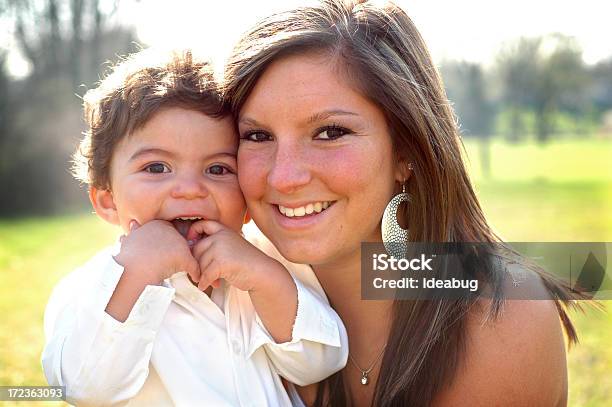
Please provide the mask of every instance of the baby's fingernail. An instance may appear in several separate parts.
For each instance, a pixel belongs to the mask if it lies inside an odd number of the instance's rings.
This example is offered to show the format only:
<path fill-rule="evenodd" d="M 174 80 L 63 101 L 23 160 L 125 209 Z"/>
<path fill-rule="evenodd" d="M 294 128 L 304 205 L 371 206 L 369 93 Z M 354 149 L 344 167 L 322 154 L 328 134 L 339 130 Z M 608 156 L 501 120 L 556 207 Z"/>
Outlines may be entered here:
<path fill-rule="evenodd" d="M 195 241 L 193 240 L 187 240 L 188 247 L 189 246 L 191 247 L 195 245 Z"/>

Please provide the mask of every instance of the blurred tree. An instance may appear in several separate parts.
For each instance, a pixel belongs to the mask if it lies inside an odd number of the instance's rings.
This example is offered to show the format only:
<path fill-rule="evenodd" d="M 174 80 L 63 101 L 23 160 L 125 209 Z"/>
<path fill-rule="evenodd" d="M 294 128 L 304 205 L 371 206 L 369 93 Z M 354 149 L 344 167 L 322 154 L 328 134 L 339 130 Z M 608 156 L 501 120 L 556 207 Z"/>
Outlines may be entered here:
<path fill-rule="evenodd" d="M 99 70 L 102 35 L 103 32 L 122 30 L 118 27 L 105 27 L 117 10 L 119 0 L 67 0 L 63 1 L 53 0 L 38 1 L 32 0 L 4 0 L 6 4 L 6 11 L 13 20 L 15 38 L 23 55 L 31 64 L 34 70 L 32 76 L 35 80 L 43 74 L 46 77 L 66 73 L 70 76 L 75 86 L 89 79 L 91 75 L 82 76 L 81 72 L 92 72 L 96 74 Z M 84 53 L 84 40 L 89 52 Z M 117 52 L 124 52 L 124 45 Z"/>
<path fill-rule="evenodd" d="M 12 117 L 10 99 L 10 79 L 8 74 L 6 65 L 7 61 L 7 52 L 0 50 L 0 95 L 4 95 L 0 99 L 0 186 L 2 181 L 1 177 L 4 172 L 4 168 L 6 167 L 7 157 L 5 157 L 7 149 L 7 140 L 8 136 L 11 132 L 11 115 Z"/>
<path fill-rule="evenodd" d="M 587 78 L 582 56 L 582 51 L 576 39 L 559 34 L 553 34 L 545 38 L 547 47 L 550 51 L 540 59 L 537 79 L 537 85 L 534 89 L 534 106 L 536 122 L 536 134 L 539 141 L 546 141 L 555 129 L 554 119 L 556 111 L 565 111 L 576 117 L 586 112 L 587 104 L 585 98 L 585 94 L 587 87 Z"/>
<path fill-rule="evenodd" d="M 607 111 L 612 109 L 612 55 L 611 57 L 598 63 L 589 70 L 589 76 L 591 79 L 588 91 L 589 99 L 592 100 L 597 110 L 601 112 Z"/>
<path fill-rule="evenodd" d="M 6 123 L 1 124 L 3 133 L 0 140 L 2 161 L 0 168 L 0 190 L 7 194 L 0 199 L 0 216 L 62 212 L 80 207 L 84 208 L 87 203 L 86 196 L 68 172 L 70 157 L 84 128 L 81 118 L 80 103 L 74 92 L 83 94 L 87 88 L 79 86 L 83 83 L 92 84 L 99 79 L 103 61 L 136 50 L 132 30 L 114 24 L 112 17 L 118 5 L 118 0 L 0 0 L 0 18 L 11 23 L 15 42 L 24 58 L 30 63 L 32 69 L 28 77 L 18 80 L 10 77 L 8 85 L 10 92 L 1 94 L 0 115 L 5 104 L 11 109 Z"/>
<path fill-rule="evenodd" d="M 488 92 L 483 68 L 478 64 L 467 62 L 457 62 L 453 61 L 444 63 L 440 68 L 444 81 L 448 97 L 452 101 L 455 112 L 458 116 L 461 132 L 464 136 L 477 137 L 480 141 L 481 162 L 483 175 L 488 177 L 490 173 L 490 152 L 489 139 L 492 134 L 492 125 L 495 113 Z"/>
<path fill-rule="evenodd" d="M 516 42 L 504 46 L 498 55 L 496 62 L 499 76 L 502 86 L 502 101 L 510 114 L 510 139 L 519 140 L 525 131 L 522 112 L 533 111 L 535 116 L 535 133 L 539 141 L 545 142 L 555 130 L 555 118 L 558 112 L 567 112 L 576 119 L 585 114 L 589 107 L 586 98 L 588 83 L 588 77 L 582 57 L 582 50 L 575 39 L 561 34 L 554 34 L 543 37 L 531 38 L 522 38 Z"/>
<path fill-rule="evenodd" d="M 541 38 L 521 38 L 516 42 L 504 45 L 496 57 L 497 73 L 501 83 L 502 93 L 501 99 L 510 116 L 509 139 L 513 141 L 518 141 L 527 135 L 524 120 L 521 113 L 534 105 L 535 99 L 534 90 L 538 82 L 538 68 L 540 57 Z"/>
<path fill-rule="evenodd" d="M 450 61 L 443 64 L 440 69 L 443 77 L 448 97 L 453 103 L 453 106 L 460 121 L 462 132 L 465 136 L 484 137 L 491 135 L 494 109 L 487 91 L 487 85 L 483 68 L 478 64 L 464 61 L 462 62 Z"/>

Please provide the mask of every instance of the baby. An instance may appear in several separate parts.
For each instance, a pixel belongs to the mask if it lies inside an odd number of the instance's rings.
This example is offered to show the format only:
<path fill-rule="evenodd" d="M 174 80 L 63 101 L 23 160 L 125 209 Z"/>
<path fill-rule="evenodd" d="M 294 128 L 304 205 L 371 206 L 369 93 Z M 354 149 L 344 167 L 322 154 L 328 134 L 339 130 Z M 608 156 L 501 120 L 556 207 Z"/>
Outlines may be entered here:
<path fill-rule="evenodd" d="M 311 269 L 270 257 L 240 235 L 243 223 L 249 222 L 236 173 L 237 134 L 231 117 L 224 106 L 209 64 L 195 60 L 190 52 L 173 53 L 162 60 L 146 50 L 122 62 L 97 88 L 85 94 L 85 118 L 89 128 L 75 156 L 75 175 L 89 185 L 89 197 L 98 217 L 122 228 L 125 234 L 117 245 L 96 255 L 87 264 L 65 277 L 55 288 L 45 311 L 46 344 L 41 361 L 49 384 L 66 386 L 67 401 L 81 405 L 286 406 L 291 404 L 280 377 L 302 386 L 320 381 L 345 366 L 348 353 L 346 330 L 329 304 Z"/>

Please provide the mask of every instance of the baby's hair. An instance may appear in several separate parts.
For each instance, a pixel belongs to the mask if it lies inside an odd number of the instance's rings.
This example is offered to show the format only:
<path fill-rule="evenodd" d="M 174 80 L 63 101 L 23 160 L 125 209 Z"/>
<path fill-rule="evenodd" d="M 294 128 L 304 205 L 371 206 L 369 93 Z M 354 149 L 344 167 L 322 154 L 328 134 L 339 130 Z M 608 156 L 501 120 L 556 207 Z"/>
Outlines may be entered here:
<path fill-rule="evenodd" d="M 214 70 L 210 63 L 204 60 L 196 60 L 190 51 L 177 51 L 163 53 L 146 50 L 129 56 L 114 67 L 108 76 L 103 79 L 96 88 L 88 91 L 84 97 L 84 117 L 88 127 L 73 157 L 72 173 L 76 179 L 98 189 L 110 189 L 110 168 L 112 155 L 118 143 L 133 132 L 146 124 L 156 112 L 169 107 L 178 107 L 200 112 L 210 117 L 219 119 L 229 115 L 229 111 L 225 108 L 219 86 L 214 76 Z"/>

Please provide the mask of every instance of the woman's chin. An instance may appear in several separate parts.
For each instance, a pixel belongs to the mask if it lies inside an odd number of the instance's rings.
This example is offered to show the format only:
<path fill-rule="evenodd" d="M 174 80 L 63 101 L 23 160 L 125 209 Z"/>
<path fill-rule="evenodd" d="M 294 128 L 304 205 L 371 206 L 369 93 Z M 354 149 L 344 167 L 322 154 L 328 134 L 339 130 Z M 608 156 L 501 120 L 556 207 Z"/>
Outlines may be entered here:
<path fill-rule="evenodd" d="M 326 257 L 324 252 L 322 252 L 322 246 L 313 242 L 299 242 L 294 239 L 290 240 L 289 239 L 277 242 L 273 242 L 283 257 L 291 262 L 301 264 L 320 264 L 325 262 Z"/>

